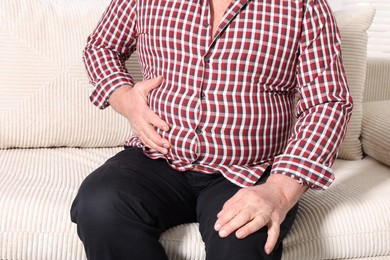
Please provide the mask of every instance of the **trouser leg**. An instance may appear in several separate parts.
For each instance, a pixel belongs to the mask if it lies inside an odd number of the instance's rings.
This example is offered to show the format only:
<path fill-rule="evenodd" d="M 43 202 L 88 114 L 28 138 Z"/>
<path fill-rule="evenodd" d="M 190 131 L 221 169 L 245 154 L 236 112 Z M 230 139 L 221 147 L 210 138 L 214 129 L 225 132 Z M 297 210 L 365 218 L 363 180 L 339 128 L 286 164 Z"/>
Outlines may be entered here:
<path fill-rule="evenodd" d="M 281 231 L 279 239 L 274 250 L 271 255 L 267 255 L 264 251 L 264 247 L 267 237 L 267 226 L 244 239 L 237 239 L 234 233 L 225 238 L 220 238 L 218 234 L 214 229 L 214 225 L 217 219 L 217 214 L 222 208 L 223 204 L 235 194 L 241 188 L 231 183 L 221 176 L 220 180 L 214 180 L 213 183 L 203 190 L 199 195 L 197 208 L 201 234 L 206 246 L 206 260 L 223 260 L 227 259 L 232 260 L 261 260 L 271 260 L 281 259 L 282 251 L 282 241 L 290 229 L 294 221 L 297 209 L 297 205 L 290 210 L 281 226 Z"/>
<path fill-rule="evenodd" d="M 191 189 L 182 173 L 173 170 L 162 160 L 152 160 L 143 155 L 142 150 L 135 148 L 129 148 L 119 153 L 87 177 L 82 184 L 72 206 L 71 213 L 72 222 L 77 223 L 78 234 L 83 242 L 87 256 L 89 260 L 102 259 L 106 260 L 135 259 L 139 260 L 144 259 L 167 259 L 164 249 L 158 240 L 162 232 L 171 227 L 183 223 L 196 221 L 195 205 L 196 201 Z"/>

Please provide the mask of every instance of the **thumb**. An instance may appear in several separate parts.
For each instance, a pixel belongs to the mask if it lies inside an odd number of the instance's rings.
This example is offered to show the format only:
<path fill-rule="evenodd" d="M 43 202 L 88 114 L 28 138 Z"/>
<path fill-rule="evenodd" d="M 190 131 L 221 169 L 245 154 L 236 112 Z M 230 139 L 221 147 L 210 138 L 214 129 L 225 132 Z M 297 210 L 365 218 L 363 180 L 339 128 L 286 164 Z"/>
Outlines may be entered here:
<path fill-rule="evenodd" d="M 264 248 L 266 253 L 269 254 L 271 254 L 277 242 L 280 232 L 280 227 L 279 225 L 275 223 L 271 223 L 271 224 L 272 225 L 268 226 L 268 230 L 267 234 L 268 234 L 267 240 Z"/>
<path fill-rule="evenodd" d="M 139 87 L 142 87 L 142 92 L 146 94 L 153 90 L 154 89 L 160 86 L 163 80 L 163 78 L 162 76 L 158 76 L 158 77 L 153 78 L 142 82 L 141 86 Z"/>

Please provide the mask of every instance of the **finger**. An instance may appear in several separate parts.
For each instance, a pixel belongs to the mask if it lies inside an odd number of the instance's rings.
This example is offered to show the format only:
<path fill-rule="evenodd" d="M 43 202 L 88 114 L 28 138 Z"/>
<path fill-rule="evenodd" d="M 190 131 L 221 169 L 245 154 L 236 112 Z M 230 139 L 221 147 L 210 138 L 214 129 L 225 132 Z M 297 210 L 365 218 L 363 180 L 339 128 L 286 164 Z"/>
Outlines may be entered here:
<path fill-rule="evenodd" d="M 167 140 L 163 138 L 159 135 L 154 127 L 156 127 L 164 131 L 169 131 L 169 125 L 164 121 L 156 114 L 152 111 L 151 110 L 150 114 L 147 119 L 146 119 L 149 124 L 149 125 L 145 130 L 145 136 L 152 142 L 160 147 L 167 149 L 169 149 L 171 146 L 168 140 Z"/>
<path fill-rule="evenodd" d="M 240 190 L 228 200 L 225 202 L 223 206 L 221 211 L 217 214 L 217 220 L 214 226 L 215 231 L 220 231 L 221 228 L 241 211 L 241 209 L 245 208 L 246 206 L 245 205 L 247 204 L 242 203 L 242 190 Z"/>
<path fill-rule="evenodd" d="M 138 87 L 142 90 L 142 94 L 143 93 L 146 95 L 151 91 L 156 88 L 160 86 L 163 80 L 163 77 L 161 76 L 159 76 L 154 78 L 140 82 Z"/>
<path fill-rule="evenodd" d="M 147 116 L 146 121 L 150 124 L 160 129 L 161 130 L 165 131 L 169 131 L 170 128 L 168 124 L 157 115 L 154 111 L 150 110 L 148 114 L 147 112 Z"/>
<path fill-rule="evenodd" d="M 161 137 L 161 136 L 156 130 L 153 126 L 144 119 L 145 120 L 140 120 L 132 122 L 131 124 L 134 134 L 136 134 L 140 139 L 143 144 L 148 146 L 149 147 L 154 149 L 160 151 L 161 148 L 168 149 L 169 149 L 171 145 L 170 145 L 169 141 Z"/>
<path fill-rule="evenodd" d="M 263 215 L 257 215 L 253 220 L 249 222 L 245 225 L 239 229 L 237 230 L 236 235 L 237 238 L 242 239 L 256 232 L 265 226 L 269 220 L 268 218 L 267 218 Z"/>
<path fill-rule="evenodd" d="M 220 237 L 226 237 L 241 227 L 245 225 L 252 220 L 252 215 L 249 210 L 245 210 L 243 211 L 242 211 L 231 219 L 229 222 L 222 226 L 219 232 Z"/>
<path fill-rule="evenodd" d="M 222 226 L 223 226 L 236 216 L 240 211 L 240 207 L 239 209 L 236 205 L 231 205 L 233 206 L 227 207 L 224 206 L 222 210 L 217 214 L 217 220 L 214 226 L 215 230 L 218 231 L 220 230 Z"/>
<path fill-rule="evenodd" d="M 164 154 L 167 154 L 168 152 L 168 148 L 164 148 L 169 145 L 167 145 L 168 141 L 162 138 L 156 133 L 156 135 L 155 137 L 151 137 L 146 135 L 145 132 L 140 132 L 138 135 L 142 143 L 147 147 L 155 150 L 160 152 Z M 153 141 L 156 140 L 158 141 Z"/>
<path fill-rule="evenodd" d="M 243 205 L 242 202 L 241 204 L 243 196 L 245 199 L 245 195 L 241 195 L 243 190 L 242 188 L 241 190 L 240 190 L 228 200 L 225 202 L 222 208 L 222 209 L 217 215 L 218 218 L 223 215 L 228 211 L 235 207 L 237 204 L 242 206 Z M 238 212 L 237 213 L 238 215 Z"/>
<path fill-rule="evenodd" d="M 280 227 L 278 224 L 274 223 L 275 224 L 271 224 L 268 228 L 268 232 L 267 233 L 268 235 L 266 243 L 264 249 L 267 254 L 271 254 L 277 242 L 280 232 Z"/>

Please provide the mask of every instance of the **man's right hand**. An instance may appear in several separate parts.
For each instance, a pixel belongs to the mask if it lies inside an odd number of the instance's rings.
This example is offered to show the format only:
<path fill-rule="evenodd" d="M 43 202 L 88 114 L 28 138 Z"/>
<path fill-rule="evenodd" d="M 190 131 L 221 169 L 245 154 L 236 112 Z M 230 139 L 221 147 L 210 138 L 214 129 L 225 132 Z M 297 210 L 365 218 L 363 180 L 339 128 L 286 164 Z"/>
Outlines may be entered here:
<path fill-rule="evenodd" d="M 164 131 L 169 131 L 169 125 L 164 121 L 152 110 L 150 108 L 147 101 L 147 96 L 149 92 L 158 87 L 159 87 L 162 82 L 163 78 L 160 76 L 158 77 L 135 84 L 134 87 L 126 86 L 122 86 L 113 92 L 108 101 L 111 107 L 120 114 L 127 118 L 133 131 L 140 139 L 145 146 L 156 150 L 164 154 L 167 154 L 170 147 L 170 143 L 159 135 L 154 127 Z"/>

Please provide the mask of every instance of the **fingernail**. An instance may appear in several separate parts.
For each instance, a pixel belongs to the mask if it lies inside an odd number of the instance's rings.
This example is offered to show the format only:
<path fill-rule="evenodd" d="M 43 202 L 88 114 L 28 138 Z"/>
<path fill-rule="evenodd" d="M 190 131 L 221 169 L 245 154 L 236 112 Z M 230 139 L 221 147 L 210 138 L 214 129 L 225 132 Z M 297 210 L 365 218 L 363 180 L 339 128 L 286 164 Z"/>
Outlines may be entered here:
<path fill-rule="evenodd" d="M 225 236 L 226 238 L 227 234 L 226 230 L 221 230 L 219 233 L 220 237 L 224 238 Z"/>
<path fill-rule="evenodd" d="M 221 226 L 220 224 L 216 224 L 214 227 L 215 230 L 218 231 L 220 230 Z"/>

